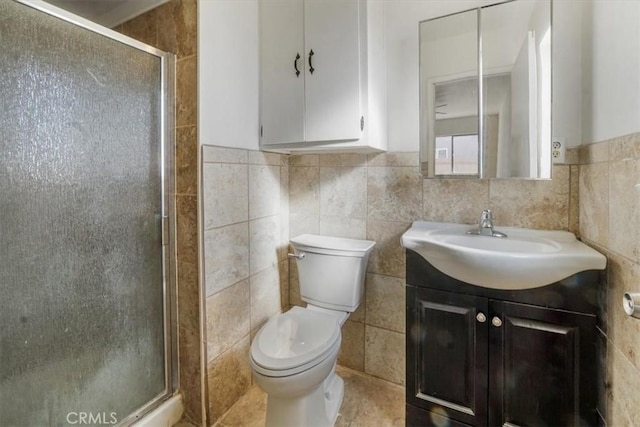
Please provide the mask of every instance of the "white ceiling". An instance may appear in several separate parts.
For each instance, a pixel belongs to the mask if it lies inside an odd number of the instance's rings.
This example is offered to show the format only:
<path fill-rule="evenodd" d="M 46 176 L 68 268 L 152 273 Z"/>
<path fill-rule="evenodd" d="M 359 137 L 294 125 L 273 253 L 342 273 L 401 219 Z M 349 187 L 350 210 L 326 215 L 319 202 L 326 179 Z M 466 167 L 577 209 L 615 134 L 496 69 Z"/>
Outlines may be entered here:
<path fill-rule="evenodd" d="M 45 0 L 58 7 L 109 28 L 112 28 L 135 17 L 160 5 L 170 0 Z"/>

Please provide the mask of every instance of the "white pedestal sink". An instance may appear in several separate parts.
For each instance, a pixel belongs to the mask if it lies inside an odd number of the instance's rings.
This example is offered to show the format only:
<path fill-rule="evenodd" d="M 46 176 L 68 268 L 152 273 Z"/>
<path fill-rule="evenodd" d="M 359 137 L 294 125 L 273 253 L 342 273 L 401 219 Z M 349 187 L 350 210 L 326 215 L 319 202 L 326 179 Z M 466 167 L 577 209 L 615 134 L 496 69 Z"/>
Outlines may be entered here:
<path fill-rule="evenodd" d="M 603 270 L 606 266 L 606 257 L 577 240 L 574 234 L 564 231 L 549 231 L 510 227 L 495 227 L 508 235 L 506 238 L 466 234 L 474 226 L 459 224 L 416 221 L 402 237 L 402 247 L 415 251 L 436 268 L 449 276 L 467 283 L 488 288 L 510 290 L 529 289 L 548 285 L 582 271 L 591 270 Z"/>

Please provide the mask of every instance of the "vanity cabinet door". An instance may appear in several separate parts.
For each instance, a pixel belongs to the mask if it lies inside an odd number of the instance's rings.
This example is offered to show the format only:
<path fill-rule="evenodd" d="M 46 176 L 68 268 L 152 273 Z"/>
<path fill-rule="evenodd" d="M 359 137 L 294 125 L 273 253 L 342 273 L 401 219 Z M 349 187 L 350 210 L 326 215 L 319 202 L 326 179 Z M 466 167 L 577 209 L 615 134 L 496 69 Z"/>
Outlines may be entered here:
<path fill-rule="evenodd" d="M 441 425 L 436 421 L 444 417 L 467 425 L 487 425 L 487 409 L 488 299 L 480 297 L 464 295 L 407 286 L 407 404 L 427 410 L 432 414 L 427 418 L 414 419 L 420 411 L 407 411 L 407 425 Z"/>
<path fill-rule="evenodd" d="M 490 379 L 489 390 L 489 425 L 530 426 L 552 425 L 573 426 L 596 425 L 596 397 L 595 347 L 595 316 L 522 304 L 490 300 L 489 310 L 491 314 L 489 330 L 490 349 L 489 364 Z"/>

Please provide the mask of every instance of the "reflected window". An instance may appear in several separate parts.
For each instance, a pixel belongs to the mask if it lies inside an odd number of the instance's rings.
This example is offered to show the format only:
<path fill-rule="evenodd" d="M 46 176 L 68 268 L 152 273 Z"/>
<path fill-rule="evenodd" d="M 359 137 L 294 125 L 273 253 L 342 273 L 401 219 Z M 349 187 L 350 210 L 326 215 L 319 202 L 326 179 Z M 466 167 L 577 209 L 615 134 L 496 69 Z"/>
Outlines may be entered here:
<path fill-rule="evenodd" d="M 435 175 L 472 175 L 477 176 L 479 171 L 478 164 L 478 134 L 470 134 L 468 135 L 456 135 L 440 136 L 436 137 L 435 158 Z"/>

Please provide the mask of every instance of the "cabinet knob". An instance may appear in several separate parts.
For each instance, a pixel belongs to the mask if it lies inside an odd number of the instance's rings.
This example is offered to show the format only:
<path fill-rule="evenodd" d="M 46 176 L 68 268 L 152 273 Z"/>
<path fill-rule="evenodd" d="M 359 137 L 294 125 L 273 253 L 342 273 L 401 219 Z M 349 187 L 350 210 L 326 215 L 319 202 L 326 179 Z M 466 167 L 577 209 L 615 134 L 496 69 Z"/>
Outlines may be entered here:
<path fill-rule="evenodd" d="M 502 325 L 502 321 L 499 317 L 495 316 L 494 315 L 491 322 L 493 326 L 497 327 L 501 327 Z"/>
<path fill-rule="evenodd" d="M 477 321 L 481 323 L 487 322 L 486 321 L 487 319 L 485 315 L 481 312 L 476 315 L 476 317 Z"/>

